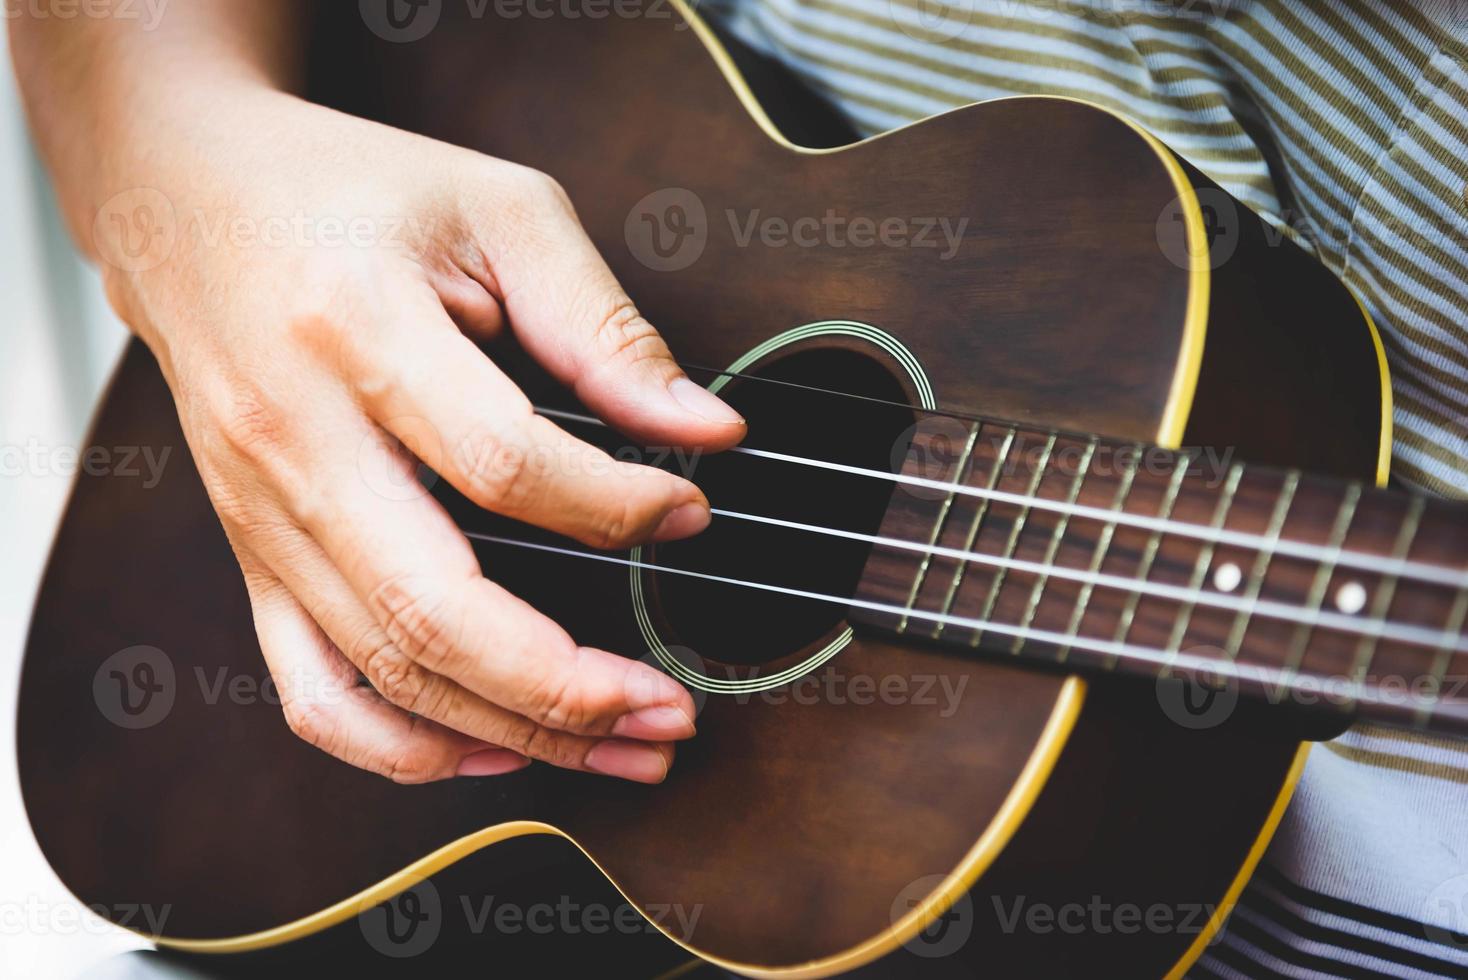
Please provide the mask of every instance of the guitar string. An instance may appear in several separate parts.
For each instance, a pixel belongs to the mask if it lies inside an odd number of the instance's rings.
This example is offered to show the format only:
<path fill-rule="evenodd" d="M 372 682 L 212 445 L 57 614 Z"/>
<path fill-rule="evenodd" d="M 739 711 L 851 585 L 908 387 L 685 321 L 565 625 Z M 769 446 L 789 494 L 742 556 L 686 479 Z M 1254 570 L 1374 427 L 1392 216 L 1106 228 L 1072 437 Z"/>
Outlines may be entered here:
<path fill-rule="evenodd" d="M 1457 589 L 1468 588 L 1468 572 L 1400 558 L 1383 560 L 1378 556 L 1284 539 L 1272 539 L 1268 536 L 1103 508 L 1004 491 L 741 446 L 733 447 L 725 452 L 750 457 L 803 466 L 979 498 L 997 502 L 1181 536 L 1243 549 L 1347 567 L 1378 575 L 1410 580 Z M 606 428 L 607 424 L 592 416 L 537 406 L 535 412 L 549 418 Z"/>
<path fill-rule="evenodd" d="M 1468 638 L 1417 625 L 1400 623 L 1386 618 L 1365 618 L 1304 607 L 1270 600 L 1248 600 L 1219 593 L 1108 574 L 1068 568 L 1048 562 L 1036 562 L 935 545 L 723 509 L 710 508 L 715 516 L 889 547 L 1003 569 L 1085 583 L 1104 588 L 1186 602 L 1255 615 L 1372 638 L 1440 649 L 1446 646 L 1460 652 L 1468 650 Z"/>
<path fill-rule="evenodd" d="M 1142 661 L 1173 669 L 1195 670 L 1208 676 L 1223 676 L 1238 681 L 1263 681 L 1284 678 L 1290 687 L 1298 688 L 1306 676 L 1269 667 L 1251 668 L 1247 665 L 1179 651 L 1169 652 L 1145 646 L 988 621 L 955 615 L 932 612 L 864 599 L 840 596 L 663 565 L 655 563 L 464 530 L 466 537 L 478 541 L 561 556 L 586 559 L 619 566 L 667 573 L 711 582 L 896 615 L 903 615 L 978 630 L 1059 645 L 1066 644 L 1136 661 Z M 1425 701 L 1420 698 L 1396 697 L 1368 688 L 1362 679 L 1348 681 L 1353 690 L 1350 697 L 1354 702 L 1400 708 L 1402 701 Z M 1440 699 L 1433 697 L 1431 703 L 1439 703 Z"/>

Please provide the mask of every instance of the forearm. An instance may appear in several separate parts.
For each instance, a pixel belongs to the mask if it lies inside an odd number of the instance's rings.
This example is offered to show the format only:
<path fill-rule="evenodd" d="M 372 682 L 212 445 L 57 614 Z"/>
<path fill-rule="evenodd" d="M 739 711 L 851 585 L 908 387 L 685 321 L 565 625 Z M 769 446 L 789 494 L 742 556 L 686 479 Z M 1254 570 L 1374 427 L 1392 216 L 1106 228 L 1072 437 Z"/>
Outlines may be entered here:
<path fill-rule="evenodd" d="M 147 175 L 190 165 L 190 156 L 205 149 L 207 127 L 227 124 L 244 103 L 270 93 L 295 89 L 301 73 L 301 35 L 308 7 L 297 0 L 191 0 L 162 7 L 156 23 L 149 18 L 40 16 L 26 4 L 10 26 L 12 54 L 31 126 L 56 186 L 69 225 L 84 248 L 93 249 L 88 230 L 98 207 L 114 194 L 129 187 L 150 185 Z"/>

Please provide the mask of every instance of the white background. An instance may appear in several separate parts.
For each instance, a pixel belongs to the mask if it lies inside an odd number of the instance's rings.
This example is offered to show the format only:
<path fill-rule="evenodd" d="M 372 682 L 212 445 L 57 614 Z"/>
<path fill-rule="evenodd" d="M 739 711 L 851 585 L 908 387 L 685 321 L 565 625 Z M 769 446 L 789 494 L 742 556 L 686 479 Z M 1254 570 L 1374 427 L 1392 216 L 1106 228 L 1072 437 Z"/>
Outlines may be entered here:
<path fill-rule="evenodd" d="M 101 922 L 72 897 L 51 872 L 37 848 L 21 805 L 14 754 L 15 698 L 22 650 L 35 591 L 72 479 L 49 462 L 31 462 L 82 444 L 95 400 L 121 348 L 126 333 L 106 307 L 97 273 L 80 261 L 60 225 L 46 179 L 29 143 L 8 58 L 0 79 L 0 978 L 93 978 L 153 975 L 145 958 L 125 954 L 144 945 L 131 935 Z M 7 25 L 0 19 L 0 40 Z"/>

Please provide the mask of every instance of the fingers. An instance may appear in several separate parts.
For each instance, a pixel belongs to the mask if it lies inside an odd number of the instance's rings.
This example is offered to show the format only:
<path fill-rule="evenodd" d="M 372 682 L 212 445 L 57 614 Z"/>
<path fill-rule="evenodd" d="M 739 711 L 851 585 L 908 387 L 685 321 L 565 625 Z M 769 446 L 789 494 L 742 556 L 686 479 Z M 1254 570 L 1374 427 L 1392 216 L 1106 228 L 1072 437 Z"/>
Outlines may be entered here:
<path fill-rule="evenodd" d="M 529 764 L 525 756 L 475 739 L 394 707 L 356 685 L 357 672 L 342 659 L 298 601 L 269 573 L 256 571 L 246 575 L 261 649 L 278 689 L 285 718 L 294 733 L 312 745 L 349 764 L 403 783 L 420 783 L 461 775 L 486 776 L 512 772 Z"/>
<path fill-rule="evenodd" d="M 609 734 L 631 738 L 686 738 L 694 732 L 690 719 L 678 708 L 666 706 L 647 709 L 656 724 L 631 716 L 619 723 L 593 722 L 588 733 L 579 735 L 549 727 L 487 701 L 449 679 L 426 670 L 403 653 L 357 599 L 350 588 L 316 544 L 302 538 L 280 548 L 280 579 L 346 658 L 391 705 L 487 743 L 512 749 L 513 753 L 566 768 L 586 770 L 646 782 L 660 782 L 666 775 L 672 758 L 671 747 L 592 737 Z"/>
<path fill-rule="evenodd" d="M 625 547 L 648 539 L 668 540 L 697 533 L 709 524 L 708 501 L 693 483 L 657 469 L 617 461 L 536 414 L 520 390 L 468 340 L 448 324 L 434 297 L 425 290 L 417 311 L 404 311 L 418 322 L 437 316 L 443 329 L 428 324 L 409 337 L 396 330 L 355 347 L 357 353 L 348 369 L 354 374 L 370 414 L 469 499 L 485 509 L 552 530 L 599 548 Z"/>
<path fill-rule="evenodd" d="M 448 679 L 484 700 L 550 729 L 587 735 L 677 738 L 691 735 L 692 701 L 684 687 L 647 665 L 602 651 L 577 646 L 565 631 L 522 600 L 482 577 L 478 560 L 461 532 L 432 498 L 389 499 L 374 492 L 336 448 L 322 444 L 310 492 L 281 488 L 294 501 L 295 519 L 320 548 L 397 651 L 422 670 Z M 409 480 L 415 462 L 359 417 L 355 422 L 319 418 L 321 428 L 353 441 L 374 440 L 385 464 L 401 467 L 403 481 Z M 276 571 L 304 560 L 302 543 L 286 539 L 287 532 L 274 532 L 279 559 L 265 558 Z M 306 583 L 288 582 L 299 593 Z"/>
<path fill-rule="evenodd" d="M 608 423 L 646 442 L 719 450 L 734 445 L 746 434 L 743 419 L 723 401 L 687 377 L 654 327 L 640 314 L 584 232 L 565 194 L 546 176 L 516 167 L 507 192 L 521 196 L 514 206 L 495 208 L 485 215 L 480 232 L 513 329 L 522 344 L 548 371 L 573 389 L 581 400 Z"/>

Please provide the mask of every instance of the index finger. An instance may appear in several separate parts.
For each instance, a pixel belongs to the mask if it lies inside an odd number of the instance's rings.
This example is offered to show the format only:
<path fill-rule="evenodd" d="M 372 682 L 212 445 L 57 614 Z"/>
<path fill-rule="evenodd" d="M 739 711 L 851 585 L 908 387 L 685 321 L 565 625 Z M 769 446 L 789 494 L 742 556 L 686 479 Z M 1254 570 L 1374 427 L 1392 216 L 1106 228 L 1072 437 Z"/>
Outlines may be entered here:
<path fill-rule="evenodd" d="M 484 577 L 471 546 L 443 509 L 427 495 L 392 500 L 375 493 L 362 479 L 349 455 L 322 447 L 312 477 L 323 482 L 296 501 L 293 510 L 399 649 L 422 667 L 451 679 L 493 703 L 554 729 L 604 735 L 625 717 L 632 726 L 640 714 L 671 706 L 691 719 L 696 715 L 688 692 L 674 680 L 643 663 L 575 643 L 566 631 L 527 603 Z M 382 432 L 361 419 L 357 427 L 389 464 L 401 468 L 401 479 L 411 480 L 415 463 Z M 322 431 L 353 431 L 353 425 L 325 426 Z"/>

